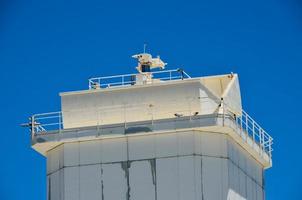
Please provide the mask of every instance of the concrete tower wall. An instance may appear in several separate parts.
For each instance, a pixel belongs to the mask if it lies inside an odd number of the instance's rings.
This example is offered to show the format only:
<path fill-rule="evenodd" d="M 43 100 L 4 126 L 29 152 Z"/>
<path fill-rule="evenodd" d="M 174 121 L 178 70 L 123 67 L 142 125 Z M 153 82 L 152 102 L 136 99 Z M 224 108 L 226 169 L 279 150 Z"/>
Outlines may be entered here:
<path fill-rule="evenodd" d="M 192 112 L 198 112 L 201 114 L 206 114 L 213 113 L 219 103 L 219 98 L 213 95 L 198 81 L 190 81 L 192 82 L 180 83 L 176 83 L 165 85 L 160 85 L 152 87 L 146 86 L 141 86 L 134 88 L 122 88 L 110 89 L 110 91 L 103 90 L 87 93 L 72 94 L 62 95 L 62 108 L 64 128 L 70 128 L 90 126 L 120 123 L 156 119 L 169 118 L 174 117 L 174 113 L 178 111 L 180 113 L 187 116 Z M 199 95 L 202 94 L 203 105 L 201 106 Z"/>
<path fill-rule="evenodd" d="M 227 75 L 171 80 L 150 79 L 150 83 L 133 83 L 133 85 L 123 85 L 101 87 L 105 79 L 97 79 L 100 87 L 90 87 L 89 90 L 61 93 L 62 103 L 62 112 L 56 112 L 34 115 L 31 122 L 32 126 L 32 147 L 47 157 L 47 200 L 264 200 L 263 169 L 271 167 L 272 138 L 242 109 L 238 77 L 235 73 Z M 124 81 L 124 76 L 118 76 Z"/>
<path fill-rule="evenodd" d="M 47 176 L 48 200 L 157 200 L 190 200 L 207 199 L 211 200 L 234 199 L 263 200 L 263 170 L 260 164 L 255 160 L 227 135 L 219 133 L 195 131 L 185 131 L 185 132 L 133 135 L 96 140 L 65 143 L 47 152 Z"/>
<path fill-rule="evenodd" d="M 188 116 L 195 112 L 201 115 L 211 114 L 217 111 L 218 106 L 221 102 L 221 98 L 224 98 L 224 102 L 232 112 L 241 115 L 241 103 L 240 90 L 237 75 L 231 78 L 227 76 L 216 77 L 178 81 L 167 83 L 158 83 L 155 85 L 143 85 L 120 88 L 109 88 L 102 90 L 98 90 L 62 93 L 62 109 L 63 125 L 65 129 L 92 126 L 129 122 L 161 119 L 174 117 L 175 112 L 184 116 Z"/>

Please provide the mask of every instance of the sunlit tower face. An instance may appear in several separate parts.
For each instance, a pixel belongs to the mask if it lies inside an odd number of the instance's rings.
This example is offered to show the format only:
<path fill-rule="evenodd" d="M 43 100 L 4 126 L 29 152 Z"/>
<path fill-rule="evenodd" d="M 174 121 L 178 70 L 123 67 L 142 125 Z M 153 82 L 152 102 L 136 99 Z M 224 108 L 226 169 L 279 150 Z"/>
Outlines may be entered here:
<path fill-rule="evenodd" d="M 144 53 L 132 56 L 138 60 L 137 74 L 122 75 L 89 79 L 89 90 L 61 93 L 62 111 L 56 112 L 34 115 L 28 125 L 32 131 L 32 147 L 43 155 L 47 157 L 47 195 L 49 200 L 156 200 L 241 199 L 264 200 L 264 170 L 272 166 L 271 154 L 272 150 L 272 138 L 242 109 L 239 82 L 237 74 L 233 74 L 192 78 L 182 70 L 155 71 L 156 67 L 163 70 L 166 64 L 159 57 L 154 58 L 149 54 Z"/>

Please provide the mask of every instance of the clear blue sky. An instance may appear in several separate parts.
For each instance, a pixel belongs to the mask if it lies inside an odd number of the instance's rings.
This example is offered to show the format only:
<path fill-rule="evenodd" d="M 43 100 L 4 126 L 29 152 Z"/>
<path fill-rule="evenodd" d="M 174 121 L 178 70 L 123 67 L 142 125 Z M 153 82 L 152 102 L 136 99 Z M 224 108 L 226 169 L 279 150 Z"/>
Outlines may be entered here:
<path fill-rule="evenodd" d="M 135 72 L 134 67 L 137 63 L 130 56 L 141 51 L 144 43 L 148 43 L 148 49 L 155 55 L 160 54 L 163 60 L 169 63 L 170 68 L 182 67 L 193 76 L 210 75 L 234 72 L 239 73 L 244 107 L 275 139 L 273 159 L 274 166 L 266 172 L 266 194 L 268 200 L 289 199 L 302 199 L 301 180 L 302 182 L 301 149 L 302 136 L 301 127 L 301 107 L 302 29 L 302 2 L 298 0 L 255 0 L 251 1 L 233 0 L 226 1 L 210 0 L 165 1 L 161 0 L 145 1 L 70 1 L 54 0 L 50 1 L 32 0 L 1 0 L 0 6 L 0 78 L 1 96 L 0 100 L 1 112 L 0 118 L 1 128 L 0 153 L 0 199 L 21 200 L 37 200 L 46 199 L 45 159 L 30 148 L 30 143 L 28 131 L 19 127 L 20 123 L 26 121 L 28 116 L 34 113 L 60 110 L 60 100 L 57 92 L 83 89 L 87 89 L 87 78 L 95 76 L 129 73 Z"/>

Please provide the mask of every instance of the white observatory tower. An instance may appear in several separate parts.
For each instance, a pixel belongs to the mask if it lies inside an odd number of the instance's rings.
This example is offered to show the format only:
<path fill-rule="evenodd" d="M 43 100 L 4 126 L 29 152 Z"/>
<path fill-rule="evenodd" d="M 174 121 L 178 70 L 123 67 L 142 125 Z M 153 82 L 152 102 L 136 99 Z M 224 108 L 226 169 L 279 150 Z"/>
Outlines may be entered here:
<path fill-rule="evenodd" d="M 32 136 L 32 147 L 47 158 L 47 200 L 53 200 L 265 200 L 264 170 L 272 166 L 272 138 L 242 109 L 239 83 L 237 74 L 231 74 L 192 78 L 181 69 L 163 71 L 166 64 L 159 58 L 154 58 L 149 54 L 143 53 L 132 57 L 138 59 L 137 74 L 119 75 L 89 79 L 89 90 L 60 93 L 62 111 L 33 115 L 29 124 Z M 154 67 L 161 70 L 154 71 Z"/>

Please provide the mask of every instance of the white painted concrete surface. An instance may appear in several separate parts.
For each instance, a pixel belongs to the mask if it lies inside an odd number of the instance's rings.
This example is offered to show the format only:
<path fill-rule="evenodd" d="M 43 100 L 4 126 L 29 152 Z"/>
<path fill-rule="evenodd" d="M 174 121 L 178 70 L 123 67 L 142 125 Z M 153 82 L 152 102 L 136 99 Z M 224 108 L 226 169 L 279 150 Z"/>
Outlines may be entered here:
<path fill-rule="evenodd" d="M 172 200 L 177 199 L 181 200 L 216 199 L 240 199 L 263 200 L 263 168 L 236 143 L 225 134 L 211 133 L 196 131 L 166 133 L 124 137 L 117 139 L 100 139 L 91 141 L 66 143 L 48 152 L 47 175 L 49 181 L 48 188 L 50 200 L 107 200 L 139 200 L 143 199 L 150 200 Z"/>
<path fill-rule="evenodd" d="M 231 111 L 239 115 L 241 114 L 241 100 L 239 84 L 237 75 L 230 76 L 226 75 L 222 76 L 208 77 L 194 79 L 190 79 L 168 82 L 161 82 L 157 84 L 127 87 L 123 88 L 111 88 L 78 92 L 61 93 L 62 105 L 63 125 L 64 129 L 71 128 L 112 124 L 155 119 L 173 118 L 175 113 L 188 116 L 196 112 L 199 114 L 211 114 L 215 112 L 223 97 Z"/>
<path fill-rule="evenodd" d="M 233 119 L 242 114 L 240 90 L 237 74 L 215 76 L 173 81 L 159 82 L 151 84 L 64 93 L 61 94 L 62 106 L 63 128 L 69 131 L 46 135 L 37 138 L 35 145 L 47 158 L 47 193 L 48 200 L 264 200 L 264 193 L 263 174 L 264 166 L 260 152 L 256 152 L 254 148 L 249 151 L 248 138 L 244 138 L 229 126 L 224 126 L 224 118 L 204 119 L 194 122 L 190 118 L 199 115 L 210 116 L 210 114 L 221 114 L 221 105 L 226 104 Z M 128 130 L 132 124 L 127 122 L 150 121 L 158 123 L 152 124 L 155 131 L 142 131 L 137 134 Z M 106 125 L 114 125 L 106 129 L 107 133 L 101 136 L 101 130 L 92 130 L 87 127 L 102 127 L 105 131 Z M 181 121 L 181 117 L 186 117 L 190 119 Z M 187 126 L 194 123 L 199 126 Z M 268 159 L 267 166 L 271 164 Z M 148 124 L 143 126 L 148 129 Z M 257 156 L 252 155 L 252 150 Z"/>

